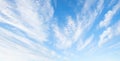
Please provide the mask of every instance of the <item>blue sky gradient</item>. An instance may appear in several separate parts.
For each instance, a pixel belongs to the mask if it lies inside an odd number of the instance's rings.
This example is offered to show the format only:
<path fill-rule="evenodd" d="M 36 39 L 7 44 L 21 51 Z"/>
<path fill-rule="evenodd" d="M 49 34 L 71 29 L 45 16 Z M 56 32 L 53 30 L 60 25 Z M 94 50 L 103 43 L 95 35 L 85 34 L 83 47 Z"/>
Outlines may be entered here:
<path fill-rule="evenodd" d="M 0 61 L 120 61 L 120 0 L 0 0 Z"/>

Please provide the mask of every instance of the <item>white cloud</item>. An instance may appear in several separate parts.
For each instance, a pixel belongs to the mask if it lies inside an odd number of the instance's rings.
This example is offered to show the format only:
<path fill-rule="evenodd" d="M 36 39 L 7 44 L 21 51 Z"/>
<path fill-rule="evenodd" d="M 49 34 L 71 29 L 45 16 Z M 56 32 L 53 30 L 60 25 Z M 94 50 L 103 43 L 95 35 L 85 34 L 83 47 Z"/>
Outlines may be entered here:
<path fill-rule="evenodd" d="M 111 0 L 108 5 L 108 9 L 109 8 L 118 2 L 120 0 Z"/>
<path fill-rule="evenodd" d="M 56 38 L 57 42 L 56 44 L 55 44 L 57 48 L 62 49 L 66 49 L 70 47 L 72 42 L 69 40 L 67 36 L 65 36 L 65 34 L 61 32 L 59 28 L 55 25 L 53 31 L 55 32 L 55 36 L 57 39 Z"/>
<path fill-rule="evenodd" d="M 9 7 L 9 6 L 6 1 L 2 0 L 0 0 L 0 2 L 2 2 L 0 5 L 0 11 L 4 10 L 5 9 L 7 8 L 5 7 Z"/>
<path fill-rule="evenodd" d="M 99 0 L 98 3 L 97 8 L 96 6 L 96 10 L 97 12 L 101 12 L 103 10 L 104 0 Z"/>
<path fill-rule="evenodd" d="M 90 11 L 90 7 L 91 7 L 93 2 L 92 0 L 89 4 L 89 0 L 86 0 L 86 3 L 85 3 L 83 8 L 81 12 L 77 14 L 77 21 L 79 21 L 75 24 L 77 24 L 75 33 L 74 34 L 73 38 L 76 42 L 77 41 L 80 39 L 81 35 L 83 36 L 84 32 L 90 29 L 98 15 L 100 14 L 103 8 L 103 5 L 104 1 L 103 0 L 99 0 L 97 6 L 96 4 L 96 9 L 92 11 Z M 88 9 L 89 9 L 89 10 L 88 11 Z"/>
<path fill-rule="evenodd" d="M 105 30 L 103 32 L 99 37 L 100 39 L 98 43 L 99 48 L 100 47 L 104 44 L 111 40 L 114 36 L 119 36 L 120 34 L 119 29 L 120 21 L 117 21 L 119 22 L 114 25 L 110 27 L 109 27 Z"/>
<path fill-rule="evenodd" d="M 66 48 L 64 49 L 69 48 L 73 45 L 71 44 L 73 44 L 78 41 L 83 37 L 81 36 L 85 36 L 85 32 L 88 31 L 89 31 L 89 30 L 93 24 L 96 18 L 100 13 L 102 9 L 101 9 L 103 6 L 104 1 L 102 0 L 98 1 L 98 4 L 96 5 L 96 9 L 93 11 L 88 10 L 92 8 L 89 8 L 93 5 L 94 1 L 90 1 L 90 2 L 89 4 L 89 0 L 87 0 L 83 7 L 82 11 L 76 14 L 76 20 L 75 20 L 70 16 L 67 17 L 67 22 L 68 20 L 67 25 L 63 26 L 65 27 L 63 28 L 58 27 L 60 26 L 54 25 L 56 27 L 52 27 L 54 28 L 55 35 L 58 40 L 57 39 L 57 44 L 56 45 L 60 47 L 58 48 L 62 47 L 63 49 Z M 85 46 L 88 44 L 90 44 L 86 42 Z"/>
<path fill-rule="evenodd" d="M 62 51 L 62 53 L 67 55 L 68 56 L 74 56 L 74 52 L 73 54 L 70 52 L 66 51 L 67 49 L 76 47 L 77 45 L 77 50 L 82 50 L 89 46 L 93 40 L 94 39 L 94 35 L 92 35 L 84 40 L 84 41 L 82 40 L 84 36 L 86 36 L 87 33 L 95 21 L 95 20 L 97 17 L 101 12 L 103 8 L 103 6 L 104 0 L 101 0 L 97 1 L 97 2 L 97 6 L 96 4 L 95 9 L 91 10 L 93 8 L 91 8 L 96 2 L 96 1 L 92 0 L 93 1 L 87 0 L 86 1 L 82 9 L 79 13 L 76 14 L 76 18 L 74 19 L 70 16 L 67 17 L 67 21 L 66 25 L 62 28 L 55 24 L 52 28 L 51 26 L 48 22 L 52 23 L 50 21 L 54 13 L 53 7 L 52 7 L 50 3 L 52 1 L 48 0 L 15 0 L 15 5 L 14 7 L 8 3 L 11 3 L 6 1 L 8 0 L 0 0 L 0 41 L 0 60 L 5 61 L 58 61 L 58 59 L 61 59 L 63 61 L 71 60 L 72 61 L 69 57 L 58 55 L 55 51 L 50 48 L 49 49 L 45 46 L 43 42 L 47 40 L 48 34 L 49 26 L 51 27 L 54 33 L 54 36 L 53 34 L 51 35 L 53 38 L 53 40 L 55 35 L 55 42 L 53 42 L 55 46 L 55 48 L 60 49 L 64 49 L 59 51 Z M 110 27 L 101 34 L 99 44 L 99 46 L 101 46 L 107 42 L 110 39 L 115 35 L 113 33 L 110 33 L 114 31 L 110 28 L 114 28 L 112 27 Z M 115 34 L 116 35 L 120 34 L 120 28 L 117 26 L 118 27 L 114 29 L 117 29 Z M 112 16 L 114 11 L 115 10 L 111 11 L 107 14 L 106 13 L 106 17 L 108 16 Z M 8 29 L 6 28 L 2 25 L 1 24 L 8 25 Z M 93 46 L 90 51 L 96 50 Z M 74 46 L 73 47 L 74 43 L 78 43 L 76 42 L 80 42 Z M 1 13 L 5 15 L 7 17 L 2 16 Z M 117 6 L 116 9 L 117 10 L 118 10 Z M 52 41 L 50 38 L 50 42 Z M 55 5 L 57 4 L 56 2 Z M 57 0 L 53 0 L 55 1 Z M 10 31 L 11 30 L 13 31 Z M 18 31 L 19 30 L 21 31 Z M 106 41 L 103 41 L 104 40 Z M 9 59 L 6 59 L 7 58 Z"/>
<path fill-rule="evenodd" d="M 1 22 L 7 23 L 16 27 L 27 33 L 31 38 L 38 39 L 38 41 L 44 41 L 46 40 L 48 35 L 47 36 L 48 32 L 47 34 L 48 27 L 47 24 L 43 24 L 47 22 L 46 21 L 50 20 L 50 19 L 53 15 L 54 9 L 53 11 L 53 7 L 50 5 L 50 1 L 49 0 L 44 2 L 43 0 L 44 3 L 40 2 L 39 5 L 35 4 L 33 1 L 29 0 L 28 1 L 26 0 L 22 0 L 20 1 L 16 1 L 16 4 L 17 8 L 12 6 L 8 3 L 11 3 L 6 1 L 2 1 L 3 3 L 5 2 L 6 4 L 2 4 L 1 7 L 3 6 L 3 5 L 7 7 L 2 8 L 4 9 L 1 8 L 1 12 L 3 14 L 7 16 L 9 18 L 5 18 L 1 16 L 0 17 L 1 20 L 0 21 Z M 16 10 L 16 12 L 15 12 L 10 9 Z M 42 0 L 38 0 L 40 1 Z"/>
<path fill-rule="evenodd" d="M 68 16 L 67 19 L 68 21 L 66 27 L 64 27 L 64 29 L 65 35 L 70 37 L 70 34 L 73 34 L 76 29 L 76 25 L 74 21 L 71 16 Z"/>
<path fill-rule="evenodd" d="M 91 0 L 85 0 L 85 2 L 82 10 L 83 12 L 84 13 L 88 11 L 89 9 L 90 11 L 90 8 L 95 1 L 93 0 L 89 1 Z"/>
<path fill-rule="evenodd" d="M 88 39 L 87 37 L 87 41 L 86 39 L 84 43 L 83 42 L 81 46 L 81 41 L 80 44 L 78 44 L 77 49 L 78 50 L 82 50 L 86 47 L 93 41 L 94 35 L 91 35 Z"/>
<path fill-rule="evenodd" d="M 116 13 L 120 8 L 120 4 L 119 6 L 120 2 L 120 1 L 111 9 L 113 10 L 110 10 L 105 14 L 104 19 L 105 20 L 103 20 L 99 23 L 99 27 L 107 27 L 110 23 L 111 20 Z"/>
<path fill-rule="evenodd" d="M 106 28 L 108 29 L 104 31 L 100 36 L 100 40 L 98 45 L 99 47 L 103 45 L 105 43 L 109 41 L 113 36 L 112 32 L 113 32 L 111 28 L 109 27 L 110 28 Z"/>
<path fill-rule="evenodd" d="M 35 1 L 29 0 L 15 0 L 15 2 L 14 3 L 10 1 L 9 2 L 6 0 L 0 0 L 0 43 L 0 60 L 3 61 L 56 61 L 60 56 L 55 51 L 51 50 L 50 50 L 44 46 L 41 42 L 46 41 L 48 36 L 48 27 L 49 27 L 47 23 L 52 17 L 54 12 L 53 8 L 50 3 L 50 0 L 43 0 L 45 1 L 39 0 L 33 0 Z M 12 5 L 10 4 L 14 4 L 14 6 Z M 2 14 L 4 15 L 1 15 Z"/>
<path fill-rule="evenodd" d="M 55 61 L 55 59 L 51 58 L 45 56 L 40 54 L 39 55 L 33 54 L 35 53 L 23 52 L 11 49 L 13 50 L 10 49 L 12 48 L 8 48 L 2 47 L 0 46 L 0 60 L 3 61 L 40 61 L 38 60 L 47 61 Z M 8 50 L 9 50 L 9 51 L 8 52 Z M 48 54 L 49 54 L 49 53 L 48 52 Z M 51 54 L 51 56 L 52 56 L 52 55 Z"/>
<path fill-rule="evenodd" d="M 50 60 L 52 61 L 58 58 L 59 58 L 59 54 L 58 56 L 55 51 L 48 50 L 47 48 L 37 43 L 31 42 L 32 41 L 28 39 L 17 35 L 12 33 L 12 32 L 9 31 L 4 29 L 0 28 L 1 31 L 0 32 L 1 33 L 0 38 L 1 39 L 0 42 L 1 42 L 0 45 L 1 49 L 0 47 L 0 58 L 1 58 L 0 60 L 4 59 L 2 60 L 6 61 L 10 60 L 8 61 L 16 61 L 16 59 L 19 59 L 21 61 L 21 60 L 25 61 L 34 60 L 34 61 L 43 60 L 45 61 Z M 34 57 L 31 57 L 32 56 Z M 55 57 L 57 58 L 54 58 Z M 8 59 L 5 59 L 6 58 Z"/>

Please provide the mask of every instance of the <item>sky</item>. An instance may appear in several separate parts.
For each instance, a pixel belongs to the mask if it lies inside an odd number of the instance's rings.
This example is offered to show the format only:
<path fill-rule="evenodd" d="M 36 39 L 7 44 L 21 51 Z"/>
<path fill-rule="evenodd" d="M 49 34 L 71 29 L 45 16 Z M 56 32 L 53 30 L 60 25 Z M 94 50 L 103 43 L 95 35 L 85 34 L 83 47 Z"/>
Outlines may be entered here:
<path fill-rule="evenodd" d="M 0 61 L 120 61 L 120 0 L 0 0 Z"/>

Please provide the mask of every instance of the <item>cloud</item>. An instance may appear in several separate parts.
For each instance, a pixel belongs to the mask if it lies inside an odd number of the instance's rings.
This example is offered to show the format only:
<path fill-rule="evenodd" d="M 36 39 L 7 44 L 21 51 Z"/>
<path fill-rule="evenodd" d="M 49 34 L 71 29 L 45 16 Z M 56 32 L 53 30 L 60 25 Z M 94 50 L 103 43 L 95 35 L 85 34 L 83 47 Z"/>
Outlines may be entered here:
<path fill-rule="evenodd" d="M 109 7 L 110 7 L 118 2 L 120 0 L 111 0 L 108 6 Z"/>
<path fill-rule="evenodd" d="M 109 27 L 105 30 L 103 32 L 99 37 L 100 39 L 98 43 L 99 48 L 100 47 L 104 45 L 103 44 L 107 43 L 109 41 L 115 36 L 119 36 L 120 34 L 118 27 L 119 27 L 120 21 L 117 21 L 119 22 L 114 25 L 110 27 Z"/>
<path fill-rule="evenodd" d="M 100 36 L 100 40 L 98 45 L 99 47 L 103 45 L 105 43 L 109 41 L 113 36 L 112 32 L 113 32 L 111 28 L 109 27 L 110 28 L 106 28 L 108 29 L 104 31 Z"/>
<path fill-rule="evenodd" d="M 54 15 L 54 10 L 52 5 L 51 4 L 51 0 L 10 0 L 12 1 L 4 0 L 0 0 L 0 60 L 3 61 L 71 61 L 80 55 L 75 53 L 79 53 L 80 50 L 83 50 L 90 47 L 90 50 L 87 52 L 90 53 L 94 51 L 92 50 L 96 51 L 97 49 L 96 45 L 92 45 L 96 43 L 94 43 L 94 37 L 95 39 L 94 33 L 96 33 L 97 30 L 92 30 L 95 31 L 95 32 L 91 33 L 92 26 L 94 26 L 95 21 L 99 15 L 102 11 L 103 10 L 104 0 L 95 1 L 93 0 L 85 0 L 85 4 L 83 1 L 78 3 L 82 3 L 83 5 L 82 9 L 77 6 L 78 7 L 74 7 L 73 12 L 75 8 L 80 10 L 79 13 L 77 9 L 77 11 L 73 19 L 73 15 L 69 15 L 65 17 L 66 19 L 65 23 L 61 25 L 63 25 L 63 27 L 59 26 L 59 21 L 62 22 L 58 19 L 58 23 L 54 23 L 54 16 L 56 17 L 60 17 Z M 118 22 L 118 24 L 112 26 L 106 29 L 99 37 L 100 39 L 98 43 L 99 47 L 103 46 L 106 43 L 111 39 L 112 39 L 112 37 L 120 35 L 120 30 L 119 26 L 120 22 Z M 114 6 L 112 10 L 108 11 L 108 14 L 105 15 L 105 17 L 113 17 L 114 14 L 118 11 L 119 7 L 118 3 L 116 6 Z M 52 0 L 54 1 L 54 5 L 57 6 L 57 0 Z M 49 45 L 49 41 L 52 44 L 54 45 Z M 57 9 L 60 9 L 56 7 L 54 7 Z M 73 4 L 74 6 L 77 4 Z M 73 59 L 70 57 L 74 57 Z M 117 47 L 119 45 L 118 43 Z M 85 54 L 87 54 L 86 51 Z"/>
<path fill-rule="evenodd" d="M 32 60 L 36 61 L 40 60 L 49 61 L 54 61 L 54 59 L 52 58 L 47 57 L 40 54 L 38 55 L 32 53 L 31 55 L 28 51 L 27 53 L 25 52 L 18 51 L 13 49 L 11 51 L 11 48 L 7 48 L 3 47 L 0 46 L 0 53 L 1 51 L 0 56 L 0 60 L 5 61 L 22 61 L 20 60 L 25 61 L 34 61 Z M 8 50 L 9 50 L 9 51 L 8 52 Z"/>
<path fill-rule="evenodd" d="M 102 0 L 98 1 L 97 3 L 99 3 L 95 6 L 95 10 L 91 11 L 90 8 L 91 10 L 91 5 L 92 7 L 94 2 L 95 3 L 94 1 L 90 1 L 90 2 L 89 4 L 89 0 L 87 0 L 87 2 L 86 0 L 82 10 L 76 14 L 76 18 L 74 19 L 73 20 L 72 16 L 67 16 L 66 19 L 67 17 L 67 22 L 64 26 L 63 28 L 58 26 L 56 23 L 53 27 L 53 30 L 55 34 L 55 36 L 57 40 L 56 39 L 56 44 L 55 44 L 58 48 L 63 49 L 67 49 L 71 47 L 72 47 L 73 44 L 81 39 L 83 38 L 81 37 L 86 35 L 85 34 L 88 30 L 89 32 L 89 30 L 93 24 L 96 18 L 100 13 L 102 11 L 101 7 L 102 9 L 104 1 Z M 85 42 L 87 43 L 83 46 L 85 46 L 90 43 Z"/>
<path fill-rule="evenodd" d="M 45 41 L 47 41 L 47 38 L 49 34 L 48 32 L 49 28 L 48 29 L 49 22 L 53 16 L 54 11 L 53 8 L 50 3 L 50 0 L 43 0 L 45 1 L 39 0 L 19 0 L 10 0 L 12 1 L 4 0 L 0 0 L 0 43 L 0 60 L 3 61 L 41 61 L 39 60 L 46 61 L 56 61 L 56 59 L 59 59 L 60 55 L 59 55 L 53 50 L 48 49 L 43 43 Z M 57 58 L 54 58 L 55 57 Z"/>
<path fill-rule="evenodd" d="M 51 7 L 49 2 L 51 1 L 46 1 L 46 3 L 43 3 L 45 4 L 41 3 L 39 3 L 40 5 L 38 6 L 33 3 L 35 2 L 33 2 L 29 0 L 30 1 L 24 0 L 20 0 L 22 1 L 16 1 L 16 6 L 18 7 L 13 7 L 10 5 L 7 6 L 6 9 L 2 9 L 1 12 L 3 14 L 9 18 L 3 18 L 1 15 L 1 19 L 0 21 L 6 23 L 7 23 L 16 27 L 27 33 L 32 39 L 31 35 L 32 36 L 36 36 L 32 38 L 35 38 L 33 39 L 38 39 L 39 37 L 39 41 L 45 41 L 47 38 L 47 34 L 46 32 L 48 31 L 46 31 L 48 28 L 49 27 L 45 25 L 48 25 L 43 23 L 46 23 L 46 21 L 50 20 L 51 16 L 52 18 L 53 12 L 53 8 Z M 41 8 L 41 4 L 42 4 L 44 5 L 42 6 Z M 17 12 L 12 11 L 14 10 Z M 6 1 L 5 1 L 6 3 L 8 2 Z M 37 8 L 40 7 L 40 9 Z M 48 9 L 49 11 L 49 12 L 47 11 Z M 18 12 L 19 14 L 16 13 Z M 39 9 L 39 13 L 38 11 Z M 29 3 L 26 3 L 27 2 Z"/>
<path fill-rule="evenodd" d="M 89 2 L 90 1 L 86 0 L 86 2 L 83 7 L 82 11 L 76 15 L 78 17 L 76 18 L 78 22 L 77 21 L 77 26 L 75 27 L 77 27 L 73 37 L 74 40 L 78 41 L 79 37 L 82 35 L 83 37 L 84 32 L 90 29 L 98 15 L 101 13 L 104 1 L 103 0 L 99 0 L 97 6 L 96 4 L 95 10 L 91 11 L 90 10 L 91 8 L 89 7 L 91 7 L 93 2 L 91 0 L 91 4 L 87 2 Z M 87 9 L 86 7 L 87 5 Z M 83 27 L 83 25 L 84 25 L 84 26 Z"/>
<path fill-rule="evenodd" d="M 70 41 L 66 35 L 65 37 L 65 34 L 61 32 L 59 28 L 55 25 L 54 24 L 54 29 L 53 30 L 55 34 L 55 36 L 57 39 L 56 38 L 57 42 L 56 40 L 57 43 L 55 45 L 57 48 L 62 49 L 66 49 L 70 47 L 71 47 L 71 42 L 72 44 L 71 39 Z"/>
<path fill-rule="evenodd" d="M 73 34 L 76 29 L 76 25 L 74 20 L 73 20 L 71 16 L 68 16 L 67 19 L 68 21 L 66 27 L 64 27 L 64 31 L 66 35 L 70 37 L 70 34 Z"/>
<path fill-rule="evenodd" d="M 99 23 L 99 27 L 107 27 L 110 23 L 111 20 L 116 13 L 120 8 L 119 4 L 120 2 L 120 1 L 111 9 L 113 10 L 110 10 L 105 14 L 104 19 L 105 20 L 103 20 Z"/>
<path fill-rule="evenodd" d="M 0 29 L 1 30 L 0 33 L 1 31 L 0 40 L 1 38 L 0 43 L 1 41 L 0 45 L 1 49 L 0 47 L 0 56 L 1 60 L 9 61 L 7 60 L 12 61 L 16 61 L 16 59 L 22 61 L 20 60 L 27 61 L 32 60 L 36 61 L 41 60 L 45 60 L 43 61 L 49 60 L 53 61 L 55 59 L 59 58 L 59 54 L 58 56 L 55 51 L 49 50 L 45 47 L 40 44 L 32 42 L 32 41 L 27 38 L 19 36 L 15 34 L 14 34 L 11 32 L 5 29 L 1 28 Z M 57 58 L 52 58 L 55 57 Z M 3 57 L 5 58 L 2 58 Z"/>
<path fill-rule="evenodd" d="M 86 47 L 93 41 L 94 35 L 91 35 L 89 38 L 87 38 L 87 40 L 85 40 L 85 42 L 83 43 L 82 41 L 80 42 L 79 45 L 77 46 L 77 50 L 82 50 Z M 81 42 L 82 42 L 82 43 Z M 81 45 L 82 44 L 82 45 Z"/>

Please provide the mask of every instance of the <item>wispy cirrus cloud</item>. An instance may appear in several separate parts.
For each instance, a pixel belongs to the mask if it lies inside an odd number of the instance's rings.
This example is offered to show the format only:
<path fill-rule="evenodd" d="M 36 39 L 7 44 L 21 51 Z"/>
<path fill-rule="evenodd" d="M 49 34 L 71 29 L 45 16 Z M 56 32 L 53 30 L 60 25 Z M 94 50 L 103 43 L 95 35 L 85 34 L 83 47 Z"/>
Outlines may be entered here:
<path fill-rule="evenodd" d="M 118 11 L 120 8 L 119 3 L 120 5 L 120 1 L 118 1 L 118 3 L 111 9 L 113 10 L 110 10 L 105 14 L 104 19 L 105 20 L 103 20 L 99 23 L 99 27 L 107 27 L 110 23 L 110 22 L 113 17 Z"/>
<path fill-rule="evenodd" d="M 101 12 L 103 8 L 103 5 L 104 1 L 103 0 L 99 0 L 97 5 L 95 7 L 96 9 L 92 11 L 90 11 L 88 10 L 92 8 L 89 7 L 93 6 L 92 3 L 93 3 L 92 1 L 90 5 L 88 2 L 90 1 L 86 0 L 86 2 L 83 7 L 82 11 L 78 14 L 77 15 L 77 21 L 78 21 L 77 25 L 78 23 L 76 31 L 74 35 L 74 40 L 78 40 L 81 35 L 86 31 L 84 30 L 89 30 L 93 24 L 96 18 Z M 87 5 L 87 9 L 86 7 Z M 84 26 L 83 27 L 83 25 L 84 25 Z"/>
<path fill-rule="evenodd" d="M 110 27 L 109 27 L 105 30 L 103 32 L 99 37 L 100 39 L 98 43 L 99 48 L 100 47 L 104 45 L 102 44 L 104 44 L 111 40 L 114 36 L 119 36 L 120 34 L 119 29 L 120 21 L 117 21 L 119 22 L 114 25 Z"/>
<path fill-rule="evenodd" d="M 104 31 L 100 36 L 100 40 L 98 46 L 100 47 L 101 46 L 108 41 L 113 37 L 113 32 L 111 28 L 109 27 L 110 28 L 106 28 L 108 29 Z"/>
<path fill-rule="evenodd" d="M 29 0 L 29 1 L 22 0 L 24 1 L 15 1 L 16 3 L 16 7 L 14 7 L 10 5 L 7 6 L 6 9 L 1 9 L 1 13 L 9 18 L 6 18 L 8 19 L 2 17 L 1 15 L 1 22 L 4 22 L 14 26 L 18 28 L 19 28 L 24 31 L 28 34 L 32 36 L 36 36 L 35 40 L 36 39 L 38 39 L 38 38 L 42 41 L 46 39 L 47 37 L 48 36 L 44 34 L 48 34 L 44 31 L 46 31 L 48 27 L 44 25 L 47 25 L 43 23 L 46 23 L 46 21 L 50 20 L 51 16 L 52 18 L 53 12 L 53 8 L 49 5 L 51 4 L 47 4 L 51 1 L 46 1 L 46 3 L 40 3 L 38 4 L 43 4 L 43 6 L 42 5 L 41 9 L 37 9 L 37 7 L 40 7 L 34 4 L 31 3 L 35 3 Z M 49 10 L 49 12 L 47 11 L 44 10 Z M 39 28 L 36 26 L 40 26 Z M 12 11 L 14 10 L 17 12 Z M 7 5 L 7 0 L 6 3 Z M 27 2 L 29 3 L 26 3 Z M 2 5 L 1 6 L 2 8 Z M 49 8 L 50 7 L 52 8 Z M 18 13 L 20 14 L 17 14 Z"/>
<path fill-rule="evenodd" d="M 94 35 L 91 35 L 87 40 L 85 40 L 85 42 L 83 42 L 81 41 L 77 47 L 77 50 L 81 50 L 83 49 L 87 46 L 93 41 Z M 82 42 L 82 43 L 81 42 Z"/>
<path fill-rule="evenodd" d="M 53 29 L 54 29 L 55 36 L 57 37 L 57 41 L 56 41 L 58 46 L 57 47 L 59 46 L 60 49 L 60 46 L 63 50 L 65 48 L 66 49 L 72 47 L 72 46 L 75 42 L 80 41 L 81 38 L 82 40 L 82 36 L 85 36 L 85 34 L 88 30 L 89 32 L 89 30 L 93 24 L 98 15 L 101 13 L 103 6 L 104 1 L 103 0 L 99 0 L 97 3 L 97 5 L 96 5 L 94 10 L 92 11 L 89 10 L 93 8 L 90 7 L 94 5 L 92 4 L 96 2 L 92 1 L 86 0 L 82 10 L 78 13 L 76 14 L 76 18 L 74 19 L 70 16 L 67 17 L 67 21 L 66 25 L 62 28 L 57 25 L 54 25 Z M 86 41 L 85 46 L 86 46 L 90 43 L 88 43 Z M 83 48 L 85 48 L 84 46 Z"/>
<path fill-rule="evenodd" d="M 118 24 L 116 20 L 120 18 L 119 17 L 119 16 L 115 19 L 115 24 L 111 23 L 110 21 L 119 10 L 120 6 L 119 5 L 120 2 L 113 2 L 113 0 L 111 2 L 107 2 L 104 0 L 97 0 L 99 1 L 91 0 L 70 0 L 72 1 L 66 0 L 67 1 L 59 0 L 61 1 L 55 0 L 9 0 L 0 0 L 0 60 L 5 61 L 56 61 L 79 61 L 80 59 L 84 61 L 88 61 L 90 59 L 95 59 L 91 56 L 95 55 L 100 56 L 98 55 L 100 54 L 95 52 L 100 52 L 104 50 L 104 49 L 98 47 L 101 47 L 108 43 L 113 38 L 117 36 L 118 38 L 120 35 L 120 30 L 119 25 L 120 27 L 120 21 L 118 20 Z M 119 43 L 115 43 L 120 41 L 114 41 L 112 45 L 111 44 L 109 48 L 119 48 Z M 99 25 L 100 28 L 105 27 L 105 30 L 98 29 L 94 29 Z M 100 19 L 103 15 L 104 17 L 103 21 Z M 102 14 L 106 12 L 106 11 L 108 12 L 104 15 Z M 87 60 L 86 57 L 91 57 Z M 107 9 L 104 9 L 105 8 L 107 4 Z M 113 26 L 109 26 L 110 23 Z M 108 10 L 111 9 L 112 7 L 112 10 Z M 109 59 L 106 60 L 109 61 Z M 59 11 L 54 11 L 57 10 Z M 56 13 L 59 12 L 61 13 Z M 102 23 L 101 25 L 99 24 Z"/>
<path fill-rule="evenodd" d="M 56 46 L 56 47 L 62 49 L 67 49 L 71 47 L 73 42 L 72 37 L 72 35 L 75 31 L 75 23 L 71 17 L 72 16 L 68 16 L 67 19 L 68 21 L 66 26 L 62 29 L 57 26 L 58 25 L 53 25 L 53 30 L 55 34 L 55 36 L 57 39 L 56 43 L 57 41 Z"/>
<path fill-rule="evenodd" d="M 47 41 L 48 33 L 48 27 L 49 27 L 47 23 L 49 22 L 52 17 L 54 12 L 53 8 L 50 3 L 50 0 L 43 0 L 45 1 L 39 0 L 19 0 L 21 1 L 17 0 L 8 1 L 6 0 L 0 0 L 0 43 L 0 60 L 5 61 L 37 61 L 41 60 L 46 61 L 53 61 L 60 57 L 59 56 L 55 51 L 47 49 L 43 44 L 44 41 Z M 55 57 L 57 58 L 54 58 Z"/>

